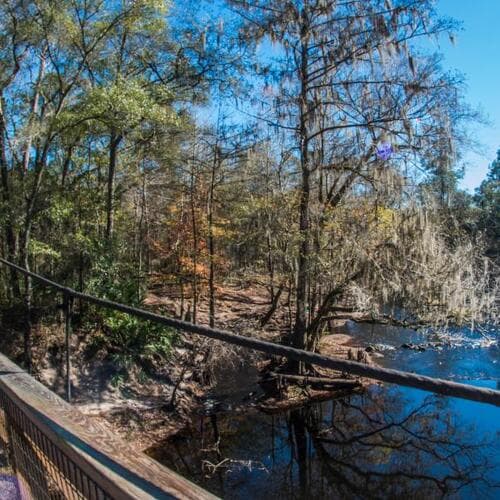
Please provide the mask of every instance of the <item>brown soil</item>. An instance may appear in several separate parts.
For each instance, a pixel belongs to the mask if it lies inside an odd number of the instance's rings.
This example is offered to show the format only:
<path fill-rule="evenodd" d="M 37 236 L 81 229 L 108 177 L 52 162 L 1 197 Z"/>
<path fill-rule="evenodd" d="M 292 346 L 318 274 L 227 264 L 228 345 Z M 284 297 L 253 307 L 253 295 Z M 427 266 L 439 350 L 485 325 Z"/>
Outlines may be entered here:
<path fill-rule="evenodd" d="M 265 286 L 259 285 L 246 286 L 246 283 L 233 282 L 224 286 L 218 286 L 216 294 L 216 303 L 215 326 L 219 328 L 226 329 L 243 334 L 250 334 L 269 339 L 274 339 L 283 336 L 287 333 L 290 320 L 285 294 L 282 295 L 279 307 L 267 325 L 263 328 L 259 324 L 260 320 L 270 308 L 269 296 Z M 165 287 L 149 292 L 144 303 L 146 306 L 153 307 L 173 316 L 181 317 L 181 301 L 177 288 Z M 205 325 L 209 323 L 208 297 L 205 295 L 200 297 L 197 312 L 197 322 Z M 185 299 L 184 315 L 187 311 L 190 299 L 188 295 Z"/>

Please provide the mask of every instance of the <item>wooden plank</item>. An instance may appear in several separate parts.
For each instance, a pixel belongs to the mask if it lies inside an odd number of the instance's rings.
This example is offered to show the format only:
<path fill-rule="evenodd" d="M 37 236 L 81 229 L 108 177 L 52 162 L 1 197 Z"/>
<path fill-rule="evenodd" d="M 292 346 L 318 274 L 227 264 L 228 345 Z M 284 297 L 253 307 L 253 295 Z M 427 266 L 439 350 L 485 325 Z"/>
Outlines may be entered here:
<path fill-rule="evenodd" d="M 215 497 L 147 456 L 134 450 L 123 441 L 114 435 L 98 421 L 84 415 L 41 384 L 0 353 L 0 388 L 42 432 L 58 448 L 86 474 L 113 498 L 120 499 L 159 499 L 168 498 L 191 499 L 210 499 Z"/>

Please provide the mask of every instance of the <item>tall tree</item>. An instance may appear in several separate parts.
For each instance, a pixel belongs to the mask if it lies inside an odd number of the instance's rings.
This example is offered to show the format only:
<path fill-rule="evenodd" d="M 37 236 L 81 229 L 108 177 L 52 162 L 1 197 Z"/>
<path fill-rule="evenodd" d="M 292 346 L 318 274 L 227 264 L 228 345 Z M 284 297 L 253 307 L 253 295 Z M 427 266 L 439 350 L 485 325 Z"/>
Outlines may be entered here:
<path fill-rule="evenodd" d="M 9 257 L 15 259 L 17 252 L 22 266 L 30 270 L 33 231 L 55 194 L 49 189 L 51 172 L 60 166 L 59 160 L 62 155 L 62 184 L 66 184 L 69 170 L 78 148 L 85 140 L 90 122 L 106 116 L 112 123 L 128 121 L 128 131 L 154 116 L 171 122 L 176 118 L 170 107 L 171 93 L 145 88 L 148 75 L 137 76 L 144 64 L 125 74 L 131 79 L 126 86 L 120 78 L 120 61 L 135 58 L 128 50 L 128 38 L 141 37 L 143 43 L 152 30 L 163 32 L 163 26 L 157 22 L 165 19 L 165 1 L 121 2 L 119 6 L 112 2 L 92 1 L 81 2 L 44 0 L 40 2 L 3 2 L 1 6 L 0 32 L 2 39 L 2 64 L 5 68 L 1 84 L 1 109 L 0 132 L 2 191 L 4 201 L 5 229 Z M 118 142 L 124 132 L 121 126 L 115 141 L 110 142 L 110 168 L 108 172 L 108 193 L 113 194 L 113 182 Z M 32 302 L 32 280 L 27 276 L 23 289 L 28 312 Z M 107 233 L 112 233 L 112 203 L 108 195 L 108 210 Z M 92 118 L 85 112 L 87 103 L 97 101 Z M 30 328 L 28 323 L 26 338 L 27 363 L 29 364 Z M 110 85 L 97 79 L 106 73 L 114 76 Z M 143 45 L 135 38 L 132 52 Z M 115 115 L 105 106 L 109 103 L 117 108 Z M 148 56 L 142 51 L 140 60 Z M 122 115 L 126 106 L 128 114 Z"/>
<path fill-rule="evenodd" d="M 414 153 L 433 156 L 432 142 L 440 141 L 440 154 L 451 154 L 450 131 L 453 127 L 454 81 L 441 72 L 436 58 L 411 54 L 410 40 L 452 30 L 453 22 L 435 17 L 433 2 L 428 0 L 391 2 L 378 0 L 348 2 L 335 0 L 276 1 L 272 0 L 251 1 L 231 0 L 230 4 L 241 11 L 244 20 L 242 36 L 246 43 L 261 41 L 268 46 L 274 46 L 275 57 L 262 59 L 257 67 L 271 97 L 262 99 L 267 112 L 261 118 L 272 126 L 288 132 L 288 144 L 300 171 L 298 214 L 300 241 L 297 260 L 296 299 L 295 321 L 291 341 L 296 348 L 314 347 L 320 321 L 347 283 L 363 272 L 363 266 L 354 269 L 344 282 L 336 283 L 322 293 L 321 301 L 312 309 L 313 272 L 316 266 L 313 256 L 314 223 L 325 218 L 312 219 L 313 196 L 323 205 L 323 211 L 335 209 L 360 180 L 372 177 L 382 163 L 376 156 L 377 144 L 390 142 L 400 163 Z M 448 127 L 442 127 L 443 116 L 447 117 Z"/>

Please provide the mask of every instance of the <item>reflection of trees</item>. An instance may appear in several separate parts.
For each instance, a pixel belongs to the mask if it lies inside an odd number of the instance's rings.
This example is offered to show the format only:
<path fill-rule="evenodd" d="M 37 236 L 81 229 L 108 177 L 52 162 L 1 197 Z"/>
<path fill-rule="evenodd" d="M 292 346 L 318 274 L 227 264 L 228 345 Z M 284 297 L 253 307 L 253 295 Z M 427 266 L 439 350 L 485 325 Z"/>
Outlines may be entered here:
<path fill-rule="evenodd" d="M 432 397 L 427 399 L 419 406 L 405 413 L 400 400 L 389 398 L 385 392 L 367 395 L 359 404 L 359 399 L 333 401 L 330 408 L 331 414 L 326 418 L 321 407 L 298 411 L 308 431 L 308 435 L 317 456 L 312 459 L 320 468 L 317 479 L 329 482 L 330 495 L 384 498 L 406 494 L 422 496 L 438 497 L 456 493 L 469 484 L 479 490 L 493 487 L 486 476 L 491 466 L 488 459 L 488 442 L 471 443 L 468 437 L 470 429 L 461 428 L 454 420 L 450 413 L 444 413 L 439 400 Z M 312 482 L 307 486 L 311 495 L 317 483 Z M 298 453 L 296 459 L 300 469 L 302 461 Z M 299 483 L 304 474 L 299 474 Z"/>
<path fill-rule="evenodd" d="M 475 493 L 490 499 L 493 485 L 487 480 L 491 465 L 490 457 L 495 451 L 485 440 L 480 443 L 473 441 L 476 434 L 459 423 L 446 408 L 446 399 L 429 398 L 413 408 L 403 400 L 399 392 L 379 389 L 367 394 L 292 411 L 287 415 L 271 417 L 255 412 L 237 416 L 208 417 L 197 433 L 164 450 L 163 462 L 215 492 L 228 498 L 397 498 L 407 494 L 410 498 L 435 498 L 460 493 L 465 486 L 476 489 Z M 231 464 L 230 470 L 219 468 L 208 478 L 203 463 L 208 460 L 215 465 L 220 461 Z M 270 474 L 258 468 L 234 467 L 238 461 L 263 462 Z"/>

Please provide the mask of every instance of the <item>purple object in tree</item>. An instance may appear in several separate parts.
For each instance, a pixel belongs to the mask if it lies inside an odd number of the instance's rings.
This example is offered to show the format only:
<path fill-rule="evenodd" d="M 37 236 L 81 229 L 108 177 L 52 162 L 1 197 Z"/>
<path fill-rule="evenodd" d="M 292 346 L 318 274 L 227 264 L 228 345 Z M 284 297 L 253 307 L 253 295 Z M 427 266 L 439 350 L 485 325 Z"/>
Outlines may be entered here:
<path fill-rule="evenodd" d="M 383 142 L 377 146 L 377 157 L 381 160 L 385 161 L 389 159 L 393 153 L 393 149 L 391 144 L 387 142 Z"/>

